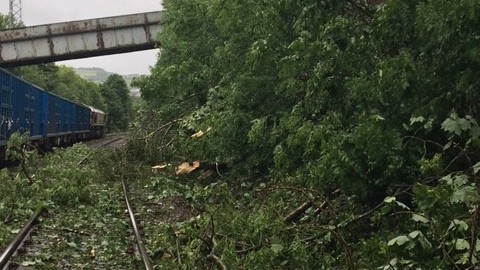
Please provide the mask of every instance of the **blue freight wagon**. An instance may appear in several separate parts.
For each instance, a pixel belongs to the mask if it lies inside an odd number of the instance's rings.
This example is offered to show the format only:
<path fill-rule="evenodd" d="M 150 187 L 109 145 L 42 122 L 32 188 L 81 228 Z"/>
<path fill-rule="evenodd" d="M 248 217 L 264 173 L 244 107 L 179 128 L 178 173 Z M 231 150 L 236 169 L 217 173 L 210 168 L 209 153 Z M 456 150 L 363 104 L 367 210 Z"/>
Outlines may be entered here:
<path fill-rule="evenodd" d="M 76 117 L 75 124 L 75 132 L 80 136 L 82 136 L 86 134 L 86 132 L 90 132 L 90 117 L 91 111 L 87 106 L 79 104 L 75 104 L 75 108 L 76 112 L 75 117 Z"/>
<path fill-rule="evenodd" d="M 42 104 L 43 98 L 46 93 L 42 90 L 22 80 L 13 77 L 10 81 L 11 105 L 11 118 L 9 119 L 10 125 L 7 129 L 10 134 L 17 131 L 22 134 L 28 132 L 32 141 L 42 139 L 44 132 L 44 128 L 42 124 Z"/>
<path fill-rule="evenodd" d="M 97 119 L 97 114 L 105 114 L 102 112 L 92 107 L 70 101 L 41 89 L 0 68 L 0 160 L 5 159 L 5 150 L 8 140 L 13 133 L 17 132 L 23 134 L 28 134 L 30 141 L 35 145 L 49 148 L 52 146 L 58 146 L 70 144 L 77 141 L 97 136 L 98 132 L 92 132 L 92 126 L 98 129 L 97 123 L 93 123 L 93 116 Z"/>

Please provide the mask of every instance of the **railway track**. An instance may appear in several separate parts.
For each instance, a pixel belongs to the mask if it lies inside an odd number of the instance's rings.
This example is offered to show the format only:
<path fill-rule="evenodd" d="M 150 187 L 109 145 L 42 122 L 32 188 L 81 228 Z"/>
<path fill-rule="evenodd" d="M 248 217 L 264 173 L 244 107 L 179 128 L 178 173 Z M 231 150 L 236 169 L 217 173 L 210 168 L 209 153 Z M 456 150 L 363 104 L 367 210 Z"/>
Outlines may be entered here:
<path fill-rule="evenodd" d="M 151 261 L 147 254 L 142 235 L 136 220 L 129 198 L 127 184 L 122 180 L 111 186 L 111 182 L 98 184 L 97 193 L 99 202 L 91 205 L 74 205 L 66 209 L 53 206 L 45 216 L 46 210 L 42 208 L 34 213 L 18 232 L 11 242 L 3 252 L 0 258 L 0 270 L 9 270 L 14 269 L 31 270 L 44 267 L 56 269 L 139 269 L 140 260 L 146 270 L 153 269 Z M 126 141 L 126 134 L 120 134 L 101 140 L 90 141 L 88 146 L 96 149 L 121 147 Z M 100 259 L 106 252 L 113 255 L 106 259 Z M 77 164 L 79 165 L 88 160 L 88 155 Z M 113 265 L 109 265 L 109 261 L 116 261 Z M 68 257 L 85 258 L 76 260 Z M 112 241 L 112 234 L 118 239 Z M 82 261 L 82 266 L 78 261 Z"/>
<path fill-rule="evenodd" d="M 22 228 L 17 235 L 7 247 L 4 251 L 0 257 L 0 270 L 8 269 L 10 260 L 18 251 L 22 246 L 25 242 L 26 239 L 30 236 L 36 225 L 40 216 L 45 212 L 45 208 L 40 208 L 32 214 L 32 215 Z"/>
<path fill-rule="evenodd" d="M 97 220 L 86 221 L 75 220 L 76 213 L 65 214 L 62 212 L 72 212 L 76 210 L 70 209 L 64 211 L 57 209 L 45 216 L 46 210 L 42 208 L 36 211 L 24 225 L 1 255 L 0 260 L 0 270 L 6 270 L 21 269 L 25 270 L 36 269 L 44 265 L 39 257 L 46 258 L 58 250 L 71 250 L 71 253 L 67 253 L 62 256 L 53 255 L 48 264 L 50 270 L 53 264 L 56 269 L 118 269 L 118 265 L 122 269 L 138 268 L 140 263 L 138 259 L 140 258 L 144 268 L 148 270 L 153 269 L 151 261 L 147 254 L 139 227 L 135 218 L 135 214 L 130 204 L 127 187 L 123 179 L 121 183 L 123 194 L 119 193 L 118 186 L 111 189 L 117 192 L 113 200 L 118 206 L 114 213 L 98 213 Z M 117 230 L 114 234 L 128 240 L 122 248 L 116 247 L 106 232 L 112 230 Z M 98 262 L 102 247 L 117 250 L 118 254 L 109 259 Z M 107 261 L 114 259 L 124 259 L 125 263 L 117 262 L 116 266 L 109 265 Z M 84 256 L 83 264 L 77 263 L 69 259 Z M 86 224 L 93 224 L 93 226 L 76 226 L 82 222 Z M 78 206 L 80 212 L 86 206 Z M 97 246 L 91 242 L 102 243 Z M 120 200 L 122 194 L 124 202 Z M 128 211 L 128 222 L 126 215 Z M 41 221 L 38 220 L 43 217 Z"/>
<path fill-rule="evenodd" d="M 115 134 L 102 139 L 92 140 L 84 143 L 88 146 L 92 148 L 117 148 L 122 146 L 126 144 L 127 138 L 127 134 L 125 133 L 121 133 L 119 134 Z"/>
<path fill-rule="evenodd" d="M 117 134 L 110 136 L 111 137 L 95 140 L 90 141 L 84 143 L 91 148 L 99 149 L 108 148 L 112 148 L 112 149 L 121 147 L 126 144 L 127 140 L 127 135 L 123 133 L 121 134 Z M 87 155 L 77 164 L 79 165 L 83 164 L 89 157 L 89 155 Z"/>
<path fill-rule="evenodd" d="M 129 200 L 128 191 L 127 187 L 123 178 L 122 177 L 121 181 L 125 202 L 127 206 L 127 208 L 132 226 L 135 236 L 137 244 L 138 251 L 143 262 L 146 270 L 150 270 L 153 269 L 152 263 L 146 251 L 143 238 L 140 232 L 139 227 L 135 218 L 135 215 L 133 211 Z"/>

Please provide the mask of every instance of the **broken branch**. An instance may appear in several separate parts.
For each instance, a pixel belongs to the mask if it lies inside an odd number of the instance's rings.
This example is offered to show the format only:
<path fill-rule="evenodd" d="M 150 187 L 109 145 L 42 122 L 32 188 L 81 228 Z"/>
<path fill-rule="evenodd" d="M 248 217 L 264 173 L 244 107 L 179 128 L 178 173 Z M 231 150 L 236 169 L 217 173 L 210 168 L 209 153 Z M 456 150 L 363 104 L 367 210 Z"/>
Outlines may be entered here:
<path fill-rule="evenodd" d="M 307 210 L 313 205 L 312 201 L 308 201 L 290 213 L 284 218 L 284 222 L 287 223 L 291 222 L 295 220 Z"/>
<path fill-rule="evenodd" d="M 223 262 L 222 262 L 220 258 L 213 254 L 209 254 L 206 258 L 216 263 L 219 269 L 223 270 L 227 270 L 227 268 Z"/>

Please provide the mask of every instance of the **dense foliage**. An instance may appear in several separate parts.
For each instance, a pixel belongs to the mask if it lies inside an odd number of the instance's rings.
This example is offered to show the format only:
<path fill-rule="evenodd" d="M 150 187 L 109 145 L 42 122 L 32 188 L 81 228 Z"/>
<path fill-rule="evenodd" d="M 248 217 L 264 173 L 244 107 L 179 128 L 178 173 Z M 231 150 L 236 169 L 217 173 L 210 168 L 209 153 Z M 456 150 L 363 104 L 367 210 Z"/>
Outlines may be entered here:
<path fill-rule="evenodd" d="M 265 224 L 279 221 L 268 213 L 276 206 L 284 211 L 309 198 L 319 206 L 328 201 L 329 211 L 320 211 L 307 220 L 299 221 L 294 229 L 276 228 L 274 234 L 260 234 L 281 259 L 269 261 L 273 268 L 279 265 L 291 268 L 342 269 L 346 268 L 421 269 L 469 269 L 479 261 L 480 242 L 478 238 L 479 191 L 477 175 L 480 169 L 479 143 L 480 91 L 479 2 L 475 0 L 448 1 L 444 0 L 332 1 L 267 1 L 164 0 L 165 12 L 163 29 L 160 34 L 161 54 L 151 76 L 137 82 L 148 104 L 138 126 L 140 137 L 131 152 L 149 162 L 177 158 L 225 164 L 230 170 L 228 185 L 246 181 L 253 187 L 262 182 L 269 187 L 279 185 L 295 190 L 302 190 L 301 194 L 276 192 L 262 199 L 256 198 L 244 210 L 258 218 L 261 211 Z M 241 254 L 232 255 L 232 250 L 222 249 L 220 256 L 231 263 L 244 265 Z M 219 219 L 238 215 L 227 203 Z M 190 136 L 201 129 L 205 134 L 194 139 Z M 268 254 L 257 254 L 257 260 L 268 260 Z M 239 217 L 249 229 L 249 216 Z"/>
<path fill-rule="evenodd" d="M 115 131 L 119 130 L 124 131 L 128 129 L 130 121 L 132 117 L 133 109 L 132 100 L 130 99 L 129 90 L 127 85 L 124 79 L 119 74 L 115 74 L 109 76 L 105 82 L 100 86 L 102 96 L 105 101 L 106 105 L 106 112 L 108 116 L 107 129 L 111 131 Z"/>
<path fill-rule="evenodd" d="M 6 29 L 8 27 L 10 19 L 8 16 L 1 14 L 0 15 L 0 29 Z"/>
<path fill-rule="evenodd" d="M 0 12 L 0 30 L 2 29 L 6 29 L 11 27 L 11 17 L 7 15 L 1 14 Z M 19 21 L 14 21 L 13 24 L 14 27 L 19 27 L 23 26 L 23 22 Z"/>

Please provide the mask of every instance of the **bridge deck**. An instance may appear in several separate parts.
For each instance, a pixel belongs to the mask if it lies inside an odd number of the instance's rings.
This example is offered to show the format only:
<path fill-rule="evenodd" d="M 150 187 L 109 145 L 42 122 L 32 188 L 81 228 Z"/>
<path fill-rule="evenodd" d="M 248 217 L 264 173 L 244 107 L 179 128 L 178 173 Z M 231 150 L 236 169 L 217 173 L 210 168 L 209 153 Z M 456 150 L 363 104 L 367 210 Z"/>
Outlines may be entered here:
<path fill-rule="evenodd" d="M 77 21 L 43 25 L 0 31 L 0 67 L 8 67 L 49 62 L 80 58 L 151 49 L 155 48 L 156 43 L 155 39 L 160 27 L 162 12 L 150 12 L 145 13 Z"/>

